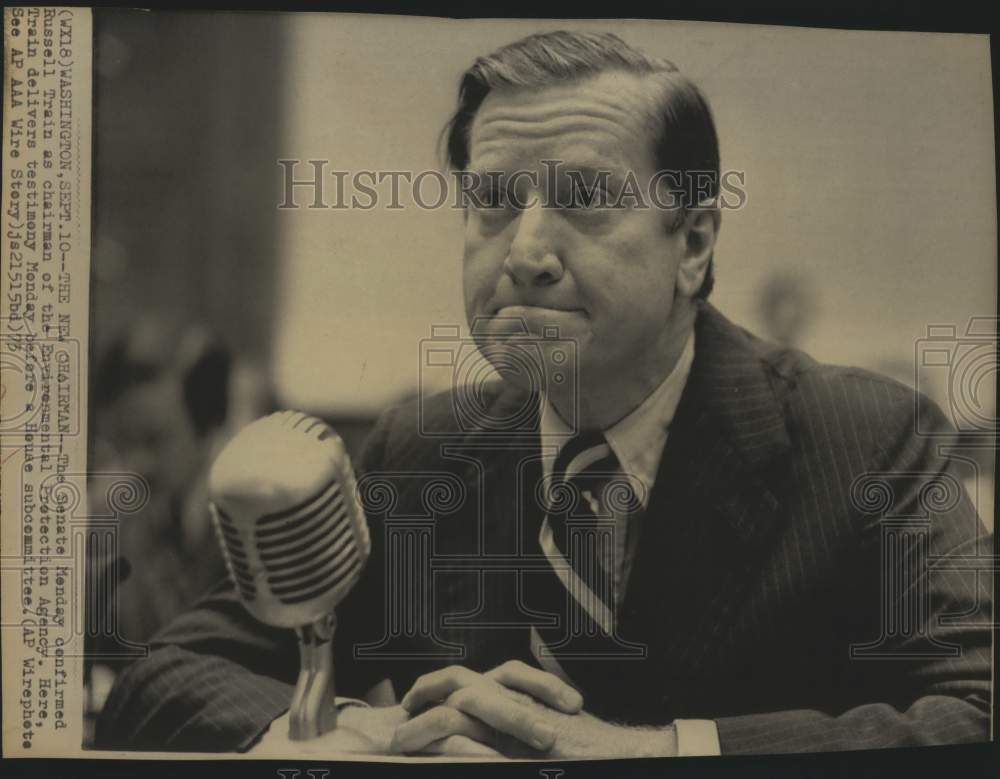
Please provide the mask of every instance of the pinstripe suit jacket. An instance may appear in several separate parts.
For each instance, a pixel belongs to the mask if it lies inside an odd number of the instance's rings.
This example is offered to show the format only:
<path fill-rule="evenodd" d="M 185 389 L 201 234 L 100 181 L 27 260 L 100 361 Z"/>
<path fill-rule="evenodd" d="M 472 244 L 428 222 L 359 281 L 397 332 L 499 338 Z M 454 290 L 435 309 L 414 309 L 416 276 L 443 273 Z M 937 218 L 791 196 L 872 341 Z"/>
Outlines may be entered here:
<path fill-rule="evenodd" d="M 618 618 L 622 638 L 647 645 L 646 658 L 608 662 L 603 682 L 586 691 L 585 708 L 614 721 L 655 725 L 681 718 L 715 719 L 723 754 L 851 749 L 989 740 L 991 617 L 990 585 L 966 563 L 991 551 L 990 541 L 961 485 L 958 463 L 941 449 L 950 440 L 948 423 L 933 403 L 894 382 L 866 371 L 822 366 L 800 352 L 766 345 L 705 304 L 696 323 L 697 356 L 678 408 L 644 520 L 640 546 Z M 539 477 L 537 419 L 528 413 L 517 436 L 500 438 L 482 426 L 456 424 L 451 398 L 444 395 L 417 407 L 398 407 L 383 415 L 370 438 L 358 472 L 385 475 L 392 500 L 368 503 L 374 550 L 364 577 L 339 610 L 335 648 L 339 695 L 357 695 L 387 676 L 400 696 L 420 673 L 455 662 L 484 671 L 511 657 L 529 659 L 522 579 L 496 561 L 529 553 L 539 518 L 529 487 Z M 223 584 L 154 640 L 150 654 L 120 675 L 97 725 L 98 747 L 215 750 L 243 749 L 287 706 L 298 663 L 295 635 L 256 624 L 242 609 L 229 585 Z M 401 529 L 431 539 L 434 567 L 400 591 L 388 560 L 386 539 Z M 530 399 L 508 388 L 493 396 L 489 419 L 510 418 Z M 400 621 L 399 604 L 408 596 L 417 604 L 416 623 Z M 420 612 L 419 582 L 428 590 L 429 612 Z M 417 429 L 454 430 L 443 438 L 419 435 Z M 450 485 L 436 499 L 427 479 Z M 931 433 L 915 434 L 915 413 Z"/>

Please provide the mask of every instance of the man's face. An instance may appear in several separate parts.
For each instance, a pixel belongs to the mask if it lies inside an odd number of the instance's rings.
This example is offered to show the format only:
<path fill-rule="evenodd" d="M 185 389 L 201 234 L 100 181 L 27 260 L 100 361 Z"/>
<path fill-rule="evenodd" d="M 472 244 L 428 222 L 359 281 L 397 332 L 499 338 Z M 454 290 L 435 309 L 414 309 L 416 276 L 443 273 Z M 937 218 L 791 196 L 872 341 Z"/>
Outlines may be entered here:
<path fill-rule="evenodd" d="M 577 341 L 582 394 L 594 396 L 639 387 L 639 401 L 664 378 L 676 356 L 677 327 L 673 317 L 675 282 L 685 247 L 684 231 L 667 229 L 678 213 L 655 207 L 637 207 L 627 198 L 622 208 L 570 204 L 570 172 L 579 171 L 585 182 L 592 182 L 596 171 L 608 171 L 609 200 L 614 202 L 630 172 L 641 187 L 643 199 L 649 206 L 648 186 L 655 169 L 648 123 L 650 83 L 630 74 L 613 73 L 539 90 L 493 90 L 481 106 L 470 131 L 470 171 L 480 174 L 487 185 L 486 172 L 501 171 L 509 183 L 516 172 L 529 171 L 516 179 L 516 202 L 526 208 L 468 208 L 465 223 L 464 288 L 467 317 L 522 317 L 533 336 L 540 336 L 547 326 L 557 326 L 559 337 Z M 557 192 L 550 192 L 552 160 L 560 160 Z M 490 330 L 500 335 L 503 321 L 493 319 Z"/>
<path fill-rule="evenodd" d="M 118 460 L 117 466 L 142 474 L 150 485 L 151 501 L 169 500 L 185 491 L 200 464 L 200 442 L 185 408 L 179 382 L 169 379 L 161 379 L 132 386 L 109 408 L 101 413 L 101 429 L 112 447 Z"/>

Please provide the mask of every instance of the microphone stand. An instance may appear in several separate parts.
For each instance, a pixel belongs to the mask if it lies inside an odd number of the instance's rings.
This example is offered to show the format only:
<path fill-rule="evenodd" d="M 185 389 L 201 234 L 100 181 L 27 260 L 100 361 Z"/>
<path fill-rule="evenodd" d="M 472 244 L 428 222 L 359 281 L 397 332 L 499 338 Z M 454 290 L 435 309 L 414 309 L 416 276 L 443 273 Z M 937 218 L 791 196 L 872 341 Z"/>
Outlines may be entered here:
<path fill-rule="evenodd" d="M 290 709 L 289 738 L 296 741 L 312 739 L 331 731 L 336 727 L 337 711 L 335 700 L 332 641 L 336 623 L 335 615 L 331 613 L 296 629 L 299 640 L 300 660 L 300 670 Z"/>

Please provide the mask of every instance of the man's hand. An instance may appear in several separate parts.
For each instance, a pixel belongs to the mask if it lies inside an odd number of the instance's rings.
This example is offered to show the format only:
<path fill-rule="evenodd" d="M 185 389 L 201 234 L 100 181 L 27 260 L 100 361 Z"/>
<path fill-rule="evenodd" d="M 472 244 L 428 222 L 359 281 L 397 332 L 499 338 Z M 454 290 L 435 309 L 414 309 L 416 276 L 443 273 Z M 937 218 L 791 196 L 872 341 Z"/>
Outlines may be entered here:
<path fill-rule="evenodd" d="M 462 737 L 458 745 L 466 748 L 470 740 L 509 757 L 597 758 L 601 757 L 671 756 L 677 753 L 673 729 L 639 729 L 609 724 L 581 711 L 583 701 L 578 692 L 556 676 L 513 660 L 485 674 L 454 666 L 422 676 L 403 699 L 401 706 L 413 717 L 397 727 L 392 743 L 392 751 L 407 753 L 429 751 L 449 753 L 455 737 Z M 433 704 L 425 711 L 418 713 L 427 704 Z"/>
<path fill-rule="evenodd" d="M 394 751 L 390 746 L 397 726 L 408 719 L 409 715 L 400 705 L 367 707 L 349 705 L 339 711 L 336 729 L 315 739 L 292 741 L 288 736 L 290 714 L 286 713 L 272 722 L 262 739 L 248 751 L 258 757 L 314 755 L 318 757 L 329 757 L 341 754 L 389 755 Z M 463 735 L 454 734 L 442 738 L 424 748 L 424 753 L 471 757 L 502 757 L 499 752 Z"/>
<path fill-rule="evenodd" d="M 451 666 L 420 677 L 400 704 L 413 718 L 397 729 L 392 744 L 393 751 L 402 753 L 427 752 L 453 754 L 454 738 L 460 737 L 458 745 L 465 749 L 470 741 L 488 748 L 493 755 L 510 754 L 512 739 L 541 751 L 549 750 L 555 737 L 552 727 L 541 715 L 548 707 L 571 713 L 579 712 L 583 700 L 576 690 L 555 676 L 517 661 L 510 661 L 483 675 L 460 666 Z M 546 705 L 541 707 L 535 704 L 536 699 Z"/>

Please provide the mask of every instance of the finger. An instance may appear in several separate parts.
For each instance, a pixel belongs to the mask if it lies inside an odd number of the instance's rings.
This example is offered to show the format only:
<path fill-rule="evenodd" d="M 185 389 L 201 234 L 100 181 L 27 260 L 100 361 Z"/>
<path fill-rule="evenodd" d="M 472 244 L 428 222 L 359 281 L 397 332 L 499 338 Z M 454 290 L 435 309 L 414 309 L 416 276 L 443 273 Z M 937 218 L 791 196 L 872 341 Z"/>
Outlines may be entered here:
<path fill-rule="evenodd" d="M 451 694 L 446 701 L 447 705 L 475 718 L 497 730 L 537 749 L 546 751 L 553 746 L 556 737 L 555 728 L 545 720 L 544 712 L 548 710 L 535 704 L 523 704 L 495 690 L 483 685 L 462 688 Z"/>
<path fill-rule="evenodd" d="M 413 712 L 418 710 L 429 703 L 435 703 L 443 700 L 454 691 L 463 687 L 483 682 L 485 677 L 480 674 L 461 666 L 453 665 L 424 675 L 418 678 L 414 684 L 404 697 L 400 704 L 406 712 Z"/>
<path fill-rule="evenodd" d="M 393 753 L 413 753 L 424 749 L 430 744 L 453 735 L 461 735 L 484 744 L 495 743 L 497 739 L 497 733 L 481 722 L 455 708 L 447 706 L 436 706 L 397 726 L 390 747 Z"/>
<path fill-rule="evenodd" d="M 580 693 L 574 688 L 555 675 L 516 660 L 507 662 L 488 672 L 486 676 L 495 680 L 506 687 L 527 693 L 536 699 L 568 714 L 576 714 L 582 709 L 583 699 Z"/>
<path fill-rule="evenodd" d="M 431 743 L 422 751 L 426 753 L 459 756 L 503 757 L 500 752 L 463 735 L 453 735 Z"/>

